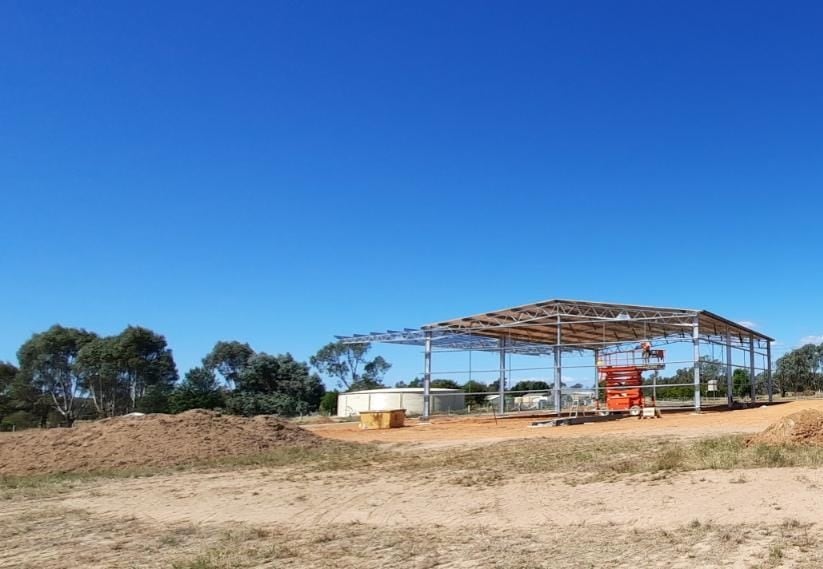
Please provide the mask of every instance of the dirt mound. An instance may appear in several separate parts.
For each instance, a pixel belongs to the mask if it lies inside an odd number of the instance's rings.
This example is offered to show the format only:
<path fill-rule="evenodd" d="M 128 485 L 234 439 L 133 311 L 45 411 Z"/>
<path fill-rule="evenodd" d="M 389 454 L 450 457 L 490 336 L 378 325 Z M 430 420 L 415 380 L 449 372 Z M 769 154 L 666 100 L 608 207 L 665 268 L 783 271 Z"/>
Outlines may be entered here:
<path fill-rule="evenodd" d="M 749 438 L 749 444 L 794 444 L 823 445 L 823 412 L 812 409 L 806 409 L 786 416 L 771 425 L 761 433 Z"/>
<path fill-rule="evenodd" d="M 167 466 L 198 462 L 225 457 L 258 454 L 282 446 L 313 447 L 325 444 L 323 439 L 302 428 L 269 416 L 249 418 L 226 415 L 210 411 L 192 410 L 176 415 L 156 414 L 116 417 L 85 424 L 69 429 L 31 430 L 0 437 L 0 474 L 34 474 L 64 472 L 84 472 L 143 466 Z"/>

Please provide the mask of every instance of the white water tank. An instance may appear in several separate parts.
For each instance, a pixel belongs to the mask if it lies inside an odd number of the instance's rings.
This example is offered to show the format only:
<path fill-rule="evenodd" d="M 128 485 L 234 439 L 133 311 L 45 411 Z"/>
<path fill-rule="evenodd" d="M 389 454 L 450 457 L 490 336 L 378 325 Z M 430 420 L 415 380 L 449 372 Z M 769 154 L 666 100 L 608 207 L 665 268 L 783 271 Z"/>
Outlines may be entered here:
<path fill-rule="evenodd" d="M 406 409 L 407 415 L 422 415 L 423 409 L 423 388 L 386 388 L 379 389 L 340 393 L 338 397 L 338 404 L 337 415 L 341 417 L 354 416 L 363 411 L 374 411 L 398 409 Z M 465 393 L 460 389 L 431 388 L 431 413 L 437 413 L 462 411 L 465 407 Z"/>

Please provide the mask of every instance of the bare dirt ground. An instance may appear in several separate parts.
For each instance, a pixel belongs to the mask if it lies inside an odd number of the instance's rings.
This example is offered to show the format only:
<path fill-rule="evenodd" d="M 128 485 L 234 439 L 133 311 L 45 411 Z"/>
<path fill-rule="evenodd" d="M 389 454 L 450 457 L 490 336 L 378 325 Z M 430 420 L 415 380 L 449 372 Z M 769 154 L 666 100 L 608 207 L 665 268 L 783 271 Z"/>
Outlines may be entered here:
<path fill-rule="evenodd" d="M 823 560 L 819 514 L 823 505 L 823 471 L 789 468 L 735 472 L 697 471 L 655 480 L 644 477 L 574 486 L 555 476 L 518 476 L 491 486 L 460 486 L 440 475 L 417 477 L 402 473 L 375 477 L 367 471 L 298 476 L 283 470 L 180 474 L 130 480 L 108 481 L 47 498 L 7 500 L 0 511 L 0 566 L 28 568 L 97 567 L 362 567 L 373 568 L 389 566 L 461 568 L 478 567 L 520 568 L 535 567 L 820 567 Z"/>
<path fill-rule="evenodd" d="M 540 418 L 501 418 L 496 420 L 492 417 L 473 418 L 459 417 L 434 417 L 429 424 L 422 424 L 416 420 L 407 421 L 408 426 L 401 429 L 362 431 L 356 423 L 319 424 L 305 427 L 313 432 L 324 437 L 345 441 L 395 443 L 414 443 L 432 447 L 484 443 L 523 438 L 544 437 L 630 436 L 635 437 L 662 436 L 676 438 L 701 437 L 740 433 L 758 433 L 788 414 L 805 409 L 823 410 L 823 400 L 809 400 L 784 403 L 763 407 L 725 411 L 715 411 L 699 414 L 688 412 L 664 412 L 663 418 L 642 420 L 635 418 L 626 418 L 615 421 L 560 427 L 531 427 L 530 424 Z"/>
<path fill-rule="evenodd" d="M 310 447 L 322 444 L 321 440 L 305 430 L 285 421 L 263 416 L 250 419 L 201 410 L 192 410 L 177 415 L 157 414 L 115 417 L 78 425 L 71 429 L 60 428 L 9 433 L 0 438 L 0 475 L 41 474 L 56 472 L 80 472 L 119 468 L 154 467 L 188 464 L 197 461 L 261 453 L 276 447 Z"/>
<path fill-rule="evenodd" d="M 629 420 L 580 427 L 528 428 L 529 420 L 481 421 L 435 421 L 432 425 L 384 431 L 361 431 L 352 424 L 311 426 L 313 433 L 338 439 L 387 443 L 374 447 L 336 446 L 333 460 L 315 457 L 303 464 L 201 468 L 139 477 L 70 480 L 54 485 L 9 486 L 0 495 L 0 567 L 61 569 L 67 567 L 200 569 L 246 567 L 286 568 L 403 567 L 423 569 L 637 568 L 823 568 L 823 465 L 819 446 L 790 452 L 782 448 L 749 448 L 727 434 L 760 432 L 786 415 L 808 408 L 823 409 L 823 402 L 809 401 L 768 408 L 700 415 L 669 415 L 658 421 Z M 320 445 L 304 452 L 329 453 Z M 722 466 L 736 456 L 735 469 Z M 813 465 L 764 468 L 757 465 Z"/>
<path fill-rule="evenodd" d="M 519 476 L 490 485 L 455 485 L 446 472 L 416 476 L 402 473 L 373 476 L 368 471 L 282 476 L 267 470 L 252 470 L 241 473 L 185 474 L 109 482 L 60 497 L 55 503 L 71 510 L 84 509 L 102 517 L 127 516 L 163 523 L 250 523 L 256 525 L 284 524 L 296 529 L 309 529 L 336 523 L 360 523 L 386 527 L 438 525 L 455 529 L 470 525 L 516 528 L 571 526 L 586 524 L 619 526 L 640 529 L 674 529 L 687 522 L 731 524 L 765 523 L 790 519 L 806 523 L 819 522 L 823 506 L 823 470 L 784 468 L 737 471 L 696 471 L 658 479 L 641 475 L 619 480 L 570 486 L 566 477 L 541 475 Z"/>

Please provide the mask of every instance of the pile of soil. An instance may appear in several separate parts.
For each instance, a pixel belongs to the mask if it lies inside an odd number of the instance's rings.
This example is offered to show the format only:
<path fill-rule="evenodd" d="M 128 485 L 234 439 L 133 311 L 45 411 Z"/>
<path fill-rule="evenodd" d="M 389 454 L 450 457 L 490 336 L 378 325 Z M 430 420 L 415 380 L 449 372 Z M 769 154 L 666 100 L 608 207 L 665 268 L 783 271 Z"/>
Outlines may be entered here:
<path fill-rule="evenodd" d="M 748 439 L 750 444 L 761 444 L 784 445 L 788 444 L 805 445 L 823 445 L 823 412 L 812 409 L 806 409 L 801 411 L 788 415 L 771 425 L 761 433 Z"/>
<path fill-rule="evenodd" d="M 267 416 L 248 418 L 226 415 L 211 411 L 193 410 L 176 415 L 156 414 L 122 416 L 79 425 L 75 427 L 24 431 L 0 437 L 0 474 L 15 475 L 66 472 L 86 472 L 145 466 L 166 466 L 195 463 L 227 457 L 259 454 L 270 450 L 286 446 L 308 448 L 327 444 L 323 439 L 298 426 Z"/>

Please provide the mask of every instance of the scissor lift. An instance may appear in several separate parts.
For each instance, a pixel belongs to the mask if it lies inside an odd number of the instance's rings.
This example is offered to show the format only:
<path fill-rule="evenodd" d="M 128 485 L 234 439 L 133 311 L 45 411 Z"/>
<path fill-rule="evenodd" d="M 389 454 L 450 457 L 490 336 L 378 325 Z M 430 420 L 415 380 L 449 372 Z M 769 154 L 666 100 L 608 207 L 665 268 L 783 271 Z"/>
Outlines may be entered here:
<path fill-rule="evenodd" d="M 600 381 L 600 385 L 605 391 L 605 408 L 599 409 L 602 415 L 614 413 L 627 413 L 633 416 L 639 416 L 646 405 L 642 387 L 643 383 L 642 375 L 645 371 L 665 369 L 665 350 L 645 350 L 639 349 L 627 351 L 614 352 L 603 354 L 597 363 Z"/>
<path fill-rule="evenodd" d="M 649 417 L 660 416 L 654 405 L 646 406 L 642 388 L 643 382 L 642 374 L 646 371 L 665 369 L 665 350 L 634 350 L 606 353 L 601 355 L 597 362 L 599 377 L 599 384 L 605 393 L 605 407 L 600 407 L 594 416 L 578 416 L 579 403 L 573 396 L 572 408 L 567 416 L 532 422 L 530 426 L 539 427 L 570 425 L 619 419 L 626 414 L 634 416 L 646 415 L 645 410 L 650 413 Z"/>

